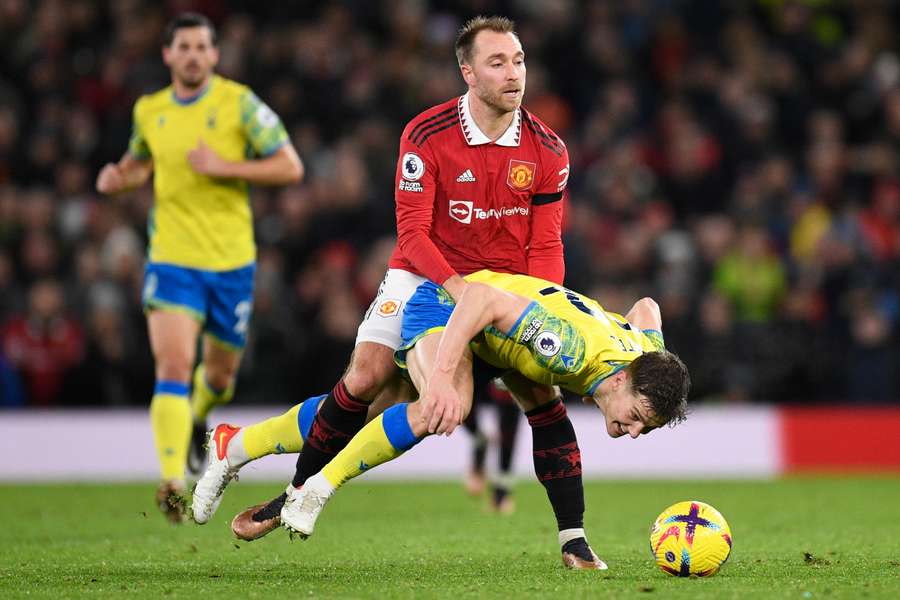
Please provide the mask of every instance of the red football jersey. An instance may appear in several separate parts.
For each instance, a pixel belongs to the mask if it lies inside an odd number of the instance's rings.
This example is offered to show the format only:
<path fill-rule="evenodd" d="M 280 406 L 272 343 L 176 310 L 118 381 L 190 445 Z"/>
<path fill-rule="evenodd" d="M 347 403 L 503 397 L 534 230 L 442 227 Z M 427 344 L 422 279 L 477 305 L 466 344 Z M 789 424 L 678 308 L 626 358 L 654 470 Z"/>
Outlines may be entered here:
<path fill-rule="evenodd" d="M 463 275 L 485 268 L 501 272 L 529 274 L 562 284 L 564 274 L 563 249 L 561 238 L 562 200 L 569 174 L 569 160 L 565 145 L 551 130 L 523 108 L 518 109 L 508 130 L 495 141 L 491 141 L 476 125 L 470 113 L 467 94 L 425 111 L 412 120 L 403 131 L 396 174 L 396 204 L 398 243 L 389 262 L 389 267 L 403 269 L 442 283 L 455 273 Z"/>

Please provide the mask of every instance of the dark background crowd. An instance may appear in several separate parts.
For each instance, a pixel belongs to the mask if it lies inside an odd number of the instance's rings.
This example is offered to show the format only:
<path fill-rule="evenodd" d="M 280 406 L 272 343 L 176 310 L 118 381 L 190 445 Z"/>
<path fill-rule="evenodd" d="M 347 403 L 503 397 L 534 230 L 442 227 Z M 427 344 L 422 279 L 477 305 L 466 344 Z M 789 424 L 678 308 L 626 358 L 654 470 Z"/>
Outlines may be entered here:
<path fill-rule="evenodd" d="M 0 0 L 0 391 L 0 406 L 145 405 L 152 394 L 153 370 L 140 300 L 151 186 L 116 198 L 99 197 L 92 184 L 100 167 L 125 152 L 135 98 L 169 83 L 160 55 L 162 27 L 182 9 L 203 12 L 219 26 L 220 74 L 250 85 L 282 118 L 308 169 L 301 186 L 252 190 L 259 258 L 255 310 L 238 388 L 238 402 L 286 404 L 331 387 L 347 361 L 361 316 L 376 291 L 394 243 L 393 178 L 400 131 L 416 113 L 465 91 L 452 51 L 456 31 L 469 16 L 498 13 L 514 18 L 527 55 L 526 105 L 566 140 L 572 167 L 565 223 L 567 285 L 622 313 L 643 294 L 659 299 L 668 347 L 683 356 L 693 375 L 692 399 L 737 402 L 897 402 L 900 397 L 900 281 L 900 8 L 893 1 L 535 0 L 268 2 L 211 0 Z"/>

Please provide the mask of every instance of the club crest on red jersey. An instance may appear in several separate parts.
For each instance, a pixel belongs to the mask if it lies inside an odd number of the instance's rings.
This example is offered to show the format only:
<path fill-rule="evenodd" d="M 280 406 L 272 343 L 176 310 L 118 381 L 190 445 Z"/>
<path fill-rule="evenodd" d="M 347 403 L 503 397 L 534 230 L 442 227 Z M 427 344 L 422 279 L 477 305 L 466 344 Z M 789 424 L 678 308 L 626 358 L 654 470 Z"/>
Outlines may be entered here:
<path fill-rule="evenodd" d="M 377 314 L 382 317 L 389 317 L 397 315 L 401 305 L 401 301 L 397 300 L 384 300 L 378 307 Z"/>
<path fill-rule="evenodd" d="M 532 162 L 511 159 L 510 163 L 507 182 L 509 186 L 518 191 L 525 191 L 531 188 L 533 183 L 536 164 Z"/>

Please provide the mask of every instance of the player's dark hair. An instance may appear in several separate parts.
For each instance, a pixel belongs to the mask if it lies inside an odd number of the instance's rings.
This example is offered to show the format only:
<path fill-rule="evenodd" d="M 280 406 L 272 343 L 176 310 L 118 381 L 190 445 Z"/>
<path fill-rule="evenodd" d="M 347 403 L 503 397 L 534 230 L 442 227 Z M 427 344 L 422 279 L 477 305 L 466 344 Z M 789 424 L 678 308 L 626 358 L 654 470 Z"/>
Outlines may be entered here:
<path fill-rule="evenodd" d="M 515 23 L 508 18 L 500 16 L 494 16 L 486 17 L 481 15 L 468 20 L 459 32 L 455 44 L 455 52 L 459 65 L 470 63 L 472 50 L 476 36 L 480 32 L 484 30 L 488 30 L 500 33 L 511 33 L 517 37 L 519 36 L 515 31 Z"/>
<path fill-rule="evenodd" d="M 645 353 L 634 360 L 628 368 L 631 378 L 631 385 L 634 392 L 647 398 L 656 416 L 665 424 L 675 425 L 685 420 L 687 411 L 687 398 L 691 383 L 689 373 L 686 366 L 678 356 L 671 352 L 665 350 Z"/>
<path fill-rule="evenodd" d="M 191 12 L 185 12 L 179 14 L 168 23 L 164 31 L 163 38 L 163 42 L 165 46 L 171 46 L 177 31 L 184 28 L 205 27 L 209 30 L 211 41 L 214 47 L 217 45 L 217 33 L 215 27 L 209 19 L 202 14 Z"/>

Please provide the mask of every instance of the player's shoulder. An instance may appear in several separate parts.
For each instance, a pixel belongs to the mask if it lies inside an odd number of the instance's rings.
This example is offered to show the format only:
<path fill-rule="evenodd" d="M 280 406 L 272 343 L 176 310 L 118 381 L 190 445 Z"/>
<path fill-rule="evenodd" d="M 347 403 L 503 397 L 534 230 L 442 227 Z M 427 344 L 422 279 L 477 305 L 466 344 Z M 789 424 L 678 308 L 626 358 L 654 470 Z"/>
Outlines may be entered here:
<path fill-rule="evenodd" d="M 252 95 L 253 93 L 250 87 L 244 84 L 218 75 L 214 75 L 212 83 L 212 91 L 218 96 L 222 98 L 240 98 L 247 95 Z"/>
<path fill-rule="evenodd" d="M 427 141 L 446 132 L 459 123 L 459 97 L 456 97 L 425 110 L 409 121 L 403 131 L 402 138 L 420 147 Z"/>
<path fill-rule="evenodd" d="M 170 85 L 156 91 L 140 96 L 135 103 L 135 113 L 139 116 L 148 112 L 168 106 L 173 102 L 172 98 L 173 92 L 172 86 Z"/>
<path fill-rule="evenodd" d="M 535 115 L 523 107 L 521 109 L 521 115 L 523 126 L 523 131 L 528 135 L 533 136 L 538 144 L 543 148 L 559 157 L 567 152 L 565 144 L 561 138 L 548 126 Z"/>

